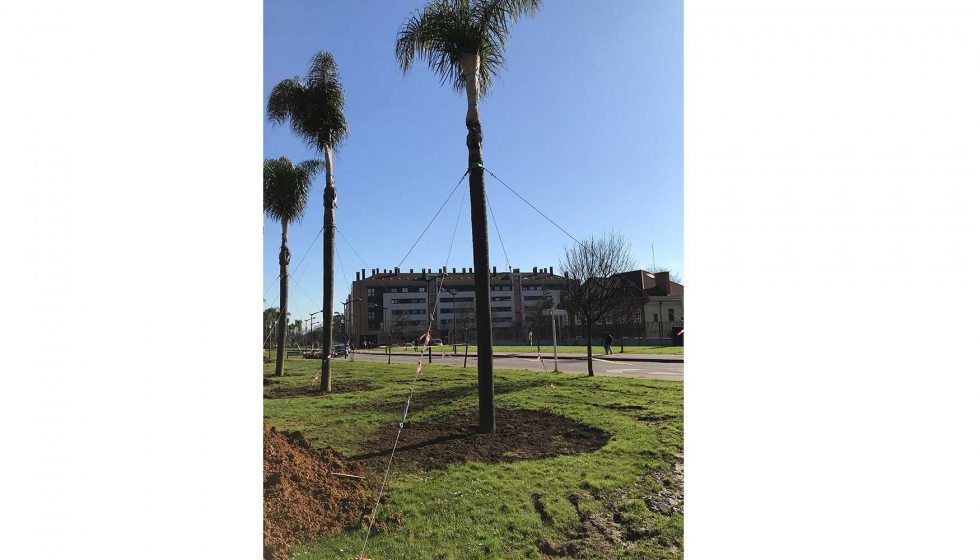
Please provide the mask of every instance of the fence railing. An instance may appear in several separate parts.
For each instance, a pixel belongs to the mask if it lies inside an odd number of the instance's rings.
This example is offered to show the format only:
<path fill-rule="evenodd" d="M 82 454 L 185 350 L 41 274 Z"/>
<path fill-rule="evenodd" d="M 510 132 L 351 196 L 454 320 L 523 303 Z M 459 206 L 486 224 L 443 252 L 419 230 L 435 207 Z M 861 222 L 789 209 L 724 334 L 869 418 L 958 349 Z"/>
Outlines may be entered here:
<path fill-rule="evenodd" d="M 681 321 L 648 321 L 646 324 L 646 334 L 647 338 L 670 338 L 674 327 L 683 328 L 685 322 Z"/>

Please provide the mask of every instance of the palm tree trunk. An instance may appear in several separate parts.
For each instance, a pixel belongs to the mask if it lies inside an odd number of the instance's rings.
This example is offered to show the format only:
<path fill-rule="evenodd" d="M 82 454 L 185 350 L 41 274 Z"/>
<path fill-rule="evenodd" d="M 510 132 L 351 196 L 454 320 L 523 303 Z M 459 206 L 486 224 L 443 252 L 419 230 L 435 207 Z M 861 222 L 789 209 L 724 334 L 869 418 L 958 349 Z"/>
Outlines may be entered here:
<path fill-rule="evenodd" d="M 290 259 L 290 254 L 287 245 L 287 237 L 288 221 L 283 218 L 282 225 L 282 241 L 279 258 L 280 268 L 280 312 L 278 321 L 277 352 L 275 376 L 284 376 L 284 366 L 286 335 L 287 316 L 288 310 L 287 306 L 288 298 L 288 266 Z"/>
<path fill-rule="evenodd" d="M 586 324 L 586 332 L 587 352 L 588 372 L 588 376 L 594 376 L 593 366 L 592 349 L 592 323 L 587 321 Z"/>
<path fill-rule="evenodd" d="M 468 131 L 466 142 L 469 155 L 468 159 L 474 265 L 476 322 L 477 326 L 479 405 L 479 433 L 490 433 L 494 431 L 493 347 L 491 326 L 488 229 L 482 148 L 482 131 L 477 107 L 479 91 L 478 75 L 480 63 L 479 55 L 465 55 L 461 61 L 466 79 L 466 88 L 468 107 L 465 123 Z"/>
<path fill-rule="evenodd" d="M 334 271 L 333 262 L 335 243 L 335 234 L 334 230 L 335 218 L 334 200 L 336 191 L 332 174 L 332 151 L 328 146 L 325 152 L 325 162 L 326 186 L 324 192 L 324 234 L 323 257 L 324 274 L 323 289 L 323 339 L 320 390 L 324 392 L 332 392 L 331 363 L 329 355 L 332 344 L 333 310 L 332 312 Z"/>

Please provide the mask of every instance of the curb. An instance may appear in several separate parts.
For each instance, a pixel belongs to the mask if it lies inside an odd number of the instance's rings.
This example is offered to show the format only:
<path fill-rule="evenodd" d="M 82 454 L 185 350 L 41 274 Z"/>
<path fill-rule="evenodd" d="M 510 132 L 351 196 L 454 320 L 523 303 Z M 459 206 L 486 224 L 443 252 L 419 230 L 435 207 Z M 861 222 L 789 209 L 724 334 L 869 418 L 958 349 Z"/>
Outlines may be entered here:
<path fill-rule="evenodd" d="M 670 357 L 661 357 L 656 355 L 632 354 L 615 354 L 611 355 L 595 355 L 592 357 L 608 361 L 633 362 L 674 363 L 680 364 L 684 363 L 683 355 L 676 355 L 676 358 Z M 492 357 L 500 358 L 536 359 L 537 354 L 529 354 L 525 355 L 510 353 L 511 354 L 495 353 Z M 573 357 L 563 356 L 559 356 L 558 360 L 588 360 L 587 355 Z M 458 353 L 446 352 L 446 356 L 452 356 L 456 358 L 460 358 L 464 357 L 464 353 Z M 542 353 L 542 360 L 554 360 L 553 355 L 546 355 Z M 371 354 L 385 356 L 388 354 L 379 352 L 375 353 L 371 351 Z M 473 353 L 468 356 L 475 359 L 477 354 Z M 437 353 L 433 351 L 433 356 Z"/>

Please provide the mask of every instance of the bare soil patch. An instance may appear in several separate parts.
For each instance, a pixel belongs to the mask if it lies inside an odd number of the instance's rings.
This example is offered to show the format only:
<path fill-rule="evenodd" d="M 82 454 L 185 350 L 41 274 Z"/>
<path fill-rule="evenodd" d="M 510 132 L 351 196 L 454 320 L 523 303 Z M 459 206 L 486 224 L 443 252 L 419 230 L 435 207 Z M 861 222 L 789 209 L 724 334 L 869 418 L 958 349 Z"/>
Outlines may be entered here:
<path fill-rule="evenodd" d="M 334 450 L 313 448 L 299 432 L 284 433 L 268 427 L 264 431 L 264 514 L 263 518 L 264 540 L 263 557 L 267 560 L 286 560 L 289 546 L 321 538 L 327 534 L 354 524 L 362 513 L 370 508 L 370 493 L 365 480 L 335 476 L 330 473 L 341 473 L 362 476 L 367 474 L 359 464 L 351 463 Z"/>
<path fill-rule="evenodd" d="M 317 382 L 314 387 L 305 386 L 293 387 L 274 387 L 270 389 L 264 394 L 264 398 L 274 399 L 283 398 L 291 398 L 317 396 L 324 394 L 319 389 L 319 382 Z M 363 381 L 349 381 L 345 382 L 332 382 L 332 393 L 345 393 L 361 391 L 372 391 L 380 388 Z"/>
<path fill-rule="evenodd" d="M 474 410 L 455 412 L 449 415 L 427 420 L 406 422 L 398 444 L 395 459 L 400 468 L 414 467 L 423 470 L 432 470 L 470 461 L 488 463 L 511 462 L 593 452 L 605 445 L 610 436 L 607 432 L 586 426 L 573 420 L 543 411 L 497 408 L 494 434 L 478 434 L 478 412 Z M 397 430 L 397 424 L 383 427 L 364 447 L 366 453 L 351 457 L 351 461 L 362 461 L 368 469 L 379 473 L 385 468 Z"/>

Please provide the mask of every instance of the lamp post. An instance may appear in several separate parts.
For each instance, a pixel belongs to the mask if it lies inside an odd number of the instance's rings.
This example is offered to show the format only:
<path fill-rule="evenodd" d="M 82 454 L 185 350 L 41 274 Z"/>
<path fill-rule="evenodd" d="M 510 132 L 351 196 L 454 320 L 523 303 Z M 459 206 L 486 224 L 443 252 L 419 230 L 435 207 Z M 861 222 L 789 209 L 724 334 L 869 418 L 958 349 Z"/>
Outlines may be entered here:
<path fill-rule="evenodd" d="M 313 312 L 309 314 L 310 318 L 309 320 L 309 332 L 311 335 L 311 351 L 313 348 L 315 340 L 312 334 L 313 317 L 317 314 L 322 313 L 322 310 L 318 310 Z"/>
<path fill-rule="evenodd" d="M 386 313 L 389 308 L 384 306 L 380 306 L 374 302 L 369 305 L 373 308 L 377 308 L 379 307 L 383 310 L 382 315 L 382 323 L 386 335 L 387 343 L 388 364 L 390 365 L 391 361 L 390 325 Z"/>
<path fill-rule="evenodd" d="M 450 290 L 443 287 L 441 290 L 451 294 L 453 298 L 453 341 L 454 347 L 453 352 L 456 353 L 457 338 L 456 321 L 456 297 L 458 293 L 457 291 Z"/>
<path fill-rule="evenodd" d="M 342 303 L 343 306 L 344 304 L 346 323 L 347 321 L 348 341 L 352 338 L 354 330 L 352 324 L 353 311 L 352 308 L 349 315 L 348 313 L 348 305 L 354 302 L 362 301 L 361 298 L 352 299 L 348 295 L 348 301 Z M 357 342 L 355 337 L 353 349 L 357 350 L 356 349 Z M 351 361 L 354 361 L 353 351 L 351 357 Z"/>
<path fill-rule="evenodd" d="M 426 298 L 428 301 L 429 291 L 429 283 L 438 279 L 445 278 L 446 274 L 445 272 L 441 272 L 440 274 L 434 275 L 430 278 L 425 278 L 424 274 L 422 280 L 426 283 Z M 437 307 L 437 302 L 433 300 L 433 316 L 436 315 Z M 437 300 L 437 295 L 433 297 Z"/>
<path fill-rule="evenodd" d="M 557 353 L 557 339 L 556 328 L 555 309 L 553 306 L 551 310 L 552 324 L 553 338 L 554 360 L 554 372 L 557 373 L 558 372 Z"/>

